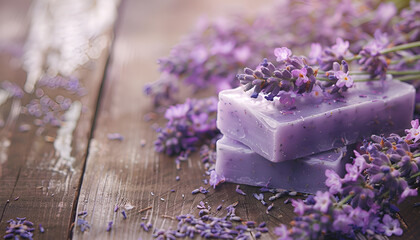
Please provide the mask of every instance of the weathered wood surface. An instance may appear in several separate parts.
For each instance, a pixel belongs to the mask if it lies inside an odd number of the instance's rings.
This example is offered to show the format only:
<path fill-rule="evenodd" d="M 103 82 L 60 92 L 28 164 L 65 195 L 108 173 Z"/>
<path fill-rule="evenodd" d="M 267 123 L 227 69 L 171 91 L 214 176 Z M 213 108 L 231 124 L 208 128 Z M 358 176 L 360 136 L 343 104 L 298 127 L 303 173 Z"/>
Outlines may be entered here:
<path fill-rule="evenodd" d="M 248 194 L 244 196 L 235 193 L 235 184 L 224 184 L 215 190 L 204 184 L 204 169 L 198 156 L 194 155 L 177 170 L 173 159 L 154 152 L 153 143 L 157 135 L 150 125 L 156 122 L 163 125 L 162 116 L 151 122 L 146 122 L 143 116 L 153 110 L 150 100 L 142 94 L 142 90 L 145 83 L 155 80 L 158 76 L 156 60 L 168 54 L 171 47 L 179 42 L 182 36 L 191 31 L 197 19 L 204 14 L 211 18 L 235 11 L 247 14 L 260 7 L 258 2 L 237 0 L 233 1 L 158 0 L 154 1 L 126 0 L 121 5 L 114 44 L 110 52 L 106 48 L 100 57 L 78 71 L 81 80 L 89 93 L 83 97 L 72 96 L 73 100 L 79 100 L 85 108 L 81 113 L 74 130 L 70 132 L 73 162 L 70 168 L 63 166 L 59 169 L 55 168 L 59 159 L 54 143 L 45 141 L 46 137 L 54 141 L 57 135 L 57 128 L 47 127 L 42 134 L 36 134 L 37 128 L 33 126 L 29 132 L 19 132 L 19 126 L 25 123 L 31 124 L 34 119 L 26 115 L 13 114 L 12 105 L 21 107 L 31 99 L 30 94 L 19 100 L 9 99 L 0 106 L 0 118 L 11 119 L 0 131 L 0 237 L 8 219 L 25 216 L 36 224 L 42 224 L 47 231 L 43 234 L 35 233 L 35 239 L 65 239 L 69 236 L 78 239 L 152 239 L 151 232 L 146 233 L 140 226 L 141 222 L 150 222 L 158 229 L 176 229 L 177 222 L 169 217 L 190 213 L 198 216 L 197 204 L 201 201 L 208 202 L 216 216 L 224 216 L 225 211 L 215 212 L 215 208 L 220 204 L 226 206 L 239 200 L 236 214 L 245 220 L 266 221 L 271 233 L 263 235 L 263 239 L 275 239 L 272 229 L 281 223 L 287 223 L 295 216 L 291 205 L 282 203 L 286 198 L 277 199 L 274 203 L 274 208 L 269 214 L 265 213 L 266 208 L 251 195 L 259 189 L 254 187 L 240 186 Z M 27 78 L 21 60 L 30 26 L 29 1 L 12 1 L 0 0 L 0 81 L 9 80 L 23 86 Z M 408 226 L 402 238 L 393 237 L 392 239 L 419 239 L 420 233 L 418 217 L 420 213 L 420 208 L 413 208 L 413 203 L 420 201 L 420 197 L 408 199 L 401 207 L 401 217 Z M 84 218 L 91 226 L 90 230 L 82 233 L 79 228 L 70 229 L 76 213 L 87 210 L 88 215 Z M 124 221 L 121 211 L 113 212 L 116 205 L 122 209 L 127 205 L 133 205 L 133 209 L 127 211 L 128 218 Z M 191 190 L 204 185 L 210 192 L 206 194 L 191 195 Z M 123 141 L 108 140 L 107 134 L 118 132 L 124 137 Z M 111 34 L 109 30 L 104 34 L 107 45 L 111 42 Z M 110 220 L 114 223 L 111 232 L 105 231 Z M 112 56 L 106 70 L 105 65 L 108 54 Z M 139 214 L 138 210 L 148 207 L 152 208 Z M 100 90 L 102 79 L 105 74 L 104 87 Z M 265 193 L 265 201 L 272 195 Z M 180 182 L 174 179 L 180 175 Z M 96 105 L 99 111 L 95 115 Z"/>
<path fill-rule="evenodd" d="M 2 237 L 7 224 L 6 221 L 18 217 L 25 217 L 36 224 L 42 224 L 46 230 L 42 235 L 37 228 L 34 235 L 35 239 L 66 239 L 69 234 L 74 212 L 75 201 L 80 185 L 80 180 L 83 169 L 99 91 L 102 81 L 112 36 L 112 24 L 97 37 L 101 39 L 104 48 L 98 51 L 98 55 L 71 74 L 79 77 L 81 83 L 85 88 L 88 94 L 84 96 L 73 95 L 63 90 L 44 90 L 52 97 L 63 95 L 73 100 L 72 107 L 65 114 L 68 118 L 59 128 L 48 125 L 44 128 L 35 126 L 33 122 L 35 118 L 26 114 L 21 114 L 30 100 L 34 98 L 34 93 L 26 93 L 22 99 L 8 99 L 1 107 L 1 112 L 6 124 L 0 131 L 1 143 L 0 178 L 0 228 Z M 41 49 L 40 42 L 30 42 L 36 40 L 39 29 L 34 29 L 36 24 L 48 17 L 44 15 L 48 9 L 38 9 L 35 1 L 1 1 L 0 10 L 0 42 L 2 49 L 0 71 L 0 81 L 7 80 L 23 87 L 27 79 L 27 72 L 23 69 L 25 65 L 24 58 L 28 58 L 27 51 L 32 48 Z M 61 22 L 51 22 L 63 25 L 59 26 L 52 26 L 55 30 L 78 27 L 71 25 L 75 22 Z M 58 46 L 48 46 L 42 54 L 46 58 L 52 55 Z M 67 2 L 55 3 L 48 1 L 37 1 L 44 7 L 55 5 Z M 69 31 L 63 40 L 63 44 L 73 44 L 70 40 L 72 32 Z M 18 129 L 23 124 L 28 124 L 31 129 L 24 133 Z M 40 35 L 42 42 L 47 42 L 55 36 Z M 26 64 L 26 70 L 31 69 L 31 64 Z"/>
<path fill-rule="evenodd" d="M 151 222 L 155 228 L 162 229 L 176 228 L 177 221 L 162 216 L 175 216 L 188 213 L 199 214 L 196 206 L 201 200 L 209 203 L 215 209 L 220 203 L 226 206 L 239 200 L 238 214 L 246 220 L 267 221 L 272 228 L 282 220 L 289 221 L 293 215 L 291 209 L 279 203 L 269 215 L 265 214 L 265 207 L 252 196 L 252 192 L 257 192 L 257 188 L 243 187 L 248 196 L 240 196 L 235 191 L 235 185 L 227 184 L 216 190 L 209 189 L 210 193 L 206 195 L 200 194 L 192 195 L 190 191 L 201 186 L 210 187 L 203 183 L 204 168 L 197 156 L 193 156 L 188 163 L 183 163 L 181 170 L 177 171 L 173 159 L 154 152 L 153 143 L 157 135 L 151 127 L 153 122 L 146 122 L 143 117 L 152 110 L 151 103 L 142 93 L 143 85 L 158 78 L 156 59 L 167 54 L 172 46 L 178 42 L 181 36 L 193 27 L 197 18 L 203 14 L 214 16 L 231 11 L 235 8 L 250 12 L 251 8 L 241 1 L 224 2 L 220 1 L 205 2 L 187 1 L 140 1 L 132 0 L 124 3 L 111 57 L 93 136 L 90 147 L 77 209 L 78 212 L 87 211 L 89 215 L 85 218 L 91 225 L 90 231 L 83 233 L 76 228 L 74 239 L 89 239 L 93 237 L 100 239 L 150 239 L 152 230 L 147 233 L 140 226 L 141 222 Z M 123 209 L 126 204 L 133 205 L 134 209 L 127 211 L 128 219 L 124 220 L 121 211 L 113 212 L 116 205 Z M 124 137 L 124 141 L 112 141 L 107 139 L 107 133 L 119 133 Z M 110 221 L 114 221 L 111 232 L 105 231 Z M 149 207 L 153 208 L 140 214 L 138 210 Z M 142 147 L 141 140 L 146 140 L 146 145 Z M 181 180 L 175 181 L 177 174 Z M 221 216 L 226 213 L 222 211 L 219 215 Z M 223 4 L 224 10 L 219 9 Z"/>

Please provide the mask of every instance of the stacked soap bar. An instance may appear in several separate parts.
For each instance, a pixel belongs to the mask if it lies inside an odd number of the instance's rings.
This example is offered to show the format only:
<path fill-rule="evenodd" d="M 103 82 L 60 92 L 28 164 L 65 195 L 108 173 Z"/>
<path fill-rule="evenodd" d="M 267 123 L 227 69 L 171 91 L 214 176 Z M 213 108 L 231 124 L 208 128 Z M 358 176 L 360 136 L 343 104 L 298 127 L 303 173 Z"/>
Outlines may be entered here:
<path fill-rule="evenodd" d="M 344 98 L 338 99 L 325 100 L 319 103 L 315 103 L 309 98 L 296 98 L 295 109 L 288 110 L 277 101 L 271 102 L 266 100 L 261 96 L 255 99 L 250 98 L 250 91 L 245 93 L 241 87 L 220 92 L 219 96 L 218 115 L 217 123 L 218 127 L 225 136 L 243 143 L 258 154 L 271 161 L 278 162 L 299 158 L 354 143 L 373 134 L 399 132 L 409 127 L 413 114 L 415 90 L 411 85 L 394 80 L 370 82 L 358 82 L 343 94 Z"/>
<path fill-rule="evenodd" d="M 313 193 L 319 190 L 326 190 L 325 181 L 325 171 L 328 169 L 333 170 L 343 177 L 345 170 L 345 163 L 348 163 L 351 150 L 351 147 L 344 147 L 317 154 L 307 157 L 291 161 L 277 162 L 272 162 L 259 155 L 246 146 L 239 142 L 225 136 L 217 142 L 217 153 L 216 172 L 225 177 L 226 181 L 255 186 L 264 186 L 268 183 L 271 188 L 280 188 L 300 192 L 309 193 Z"/>
<path fill-rule="evenodd" d="M 295 108 L 291 109 L 281 105 L 279 101 L 269 102 L 261 96 L 255 99 L 250 98 L 250 93 L 244 92 L 242 88 L 222 91 L 219 95 L 218 115 L 217 124 L 224 136 L 217 144 L 217 153 L 216 170 L 217 174 L 225 177 L 227 181 L 257 186 L 265 186 L 270 179 L 270 187 L 313 193 L 319 190 L 325 189 L 325 170 L 330 169 L 335 171 L 343 176 L 345 169 L 345 165 L 349 160 L 351 149 L 350 145 L 374 134 L 398 133 L 409 127 L 413 114 L 415 91 L 411 85 L 396 80 L 388 80 L 383 82 L 359 82 L 343 94 L 343 98 L 318 101 L 309 96 L 296 98 Z"/>

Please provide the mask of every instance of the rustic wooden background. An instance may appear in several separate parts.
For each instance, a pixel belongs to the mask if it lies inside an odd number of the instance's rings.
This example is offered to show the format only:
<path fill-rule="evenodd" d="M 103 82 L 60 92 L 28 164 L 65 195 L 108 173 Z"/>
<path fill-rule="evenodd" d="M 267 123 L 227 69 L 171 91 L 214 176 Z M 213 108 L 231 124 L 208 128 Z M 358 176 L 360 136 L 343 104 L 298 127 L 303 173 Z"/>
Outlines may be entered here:
<path fill-rule="evenodd" d="M 209 188 L 210 193 L 191 195 L 192 190 L 204 185 L 204 168 L 196 155 L 181 166 L 181 170 L 176 170 L 173 159 L 154 152 L 153 145 L 156 135 L 151 126 L 154 122 L 163 123 L 162 117 L 148 123 L 143 117 L 153 110 L 151 102 L 142 92 L 144 84 L 158 78 L 156 59 L 168 54 L 171 48 L 181 40 L 182 36 L 192 30 L 198 18 L 203 15 L 213 18 L 232 12 L 249 14 L 261 7 L 269 7 L 268 3 L 261 4 L 250 0 L 213 1 L 175 0 L 126 0 L 119 4 L 117 17 L 110 26 L 101 33 L 105 47 L 98 58 L 93 59 L 75 71 L 88 92 L 84 97 L 70 96 L 74 101 L 83 105 L 79 118 L 74 120 L 77 124 L 69 133 L 71 156 L 74 160 L 69 166 L 63 165 L 59 150 L 54 145 L 58 129 L 54 127 L 47 127 L 42 131 L 33 125 L 34 118 L 20 112 L 33 96 L 27 93 L 22 99 L 9 99 L 0 105 L 0 116 L 5 124 L 0 130 L 0 237 L 10 218 L 25 217 L 37 224 L 42 224 L 46 231 L 42 234 L 35 230 L 35 239 L 139 239 L 152 239 L 151 232 L 147 233 L 141 229 L 140 222 L 151 222 L 154 227 L 167 229 L 171 227 L 175 230 L 177 222 L 169 218 L 182 214 L 190 213 L 198 215 L 197 204 L 204 201 L 215 207 L 224 201 L 224 207 L 238 200 L 237 214 L 245 220 L 266 221 L 271 233 L 263 235 L 263 239 L 275 239 L 272 231 L 279 223 L 288 223 L 294 216 L 291 204 L 283 204 L 284 198 L 275 201 L 274 209 L 267 215 L 264 207 L 252 195 L 258 188 L 241 186 L 248 196 L 242 196 L 236 193 L 234 184 L 224 184 L 216 190 Z M 34 9 L 34 2 L 23 0 L 0 0 L 0 81 L 7 80 L 23 86 L 27 78 L 23 62 L 25 48 L 31 40 L 30 36 L 34 15 L 39 14 Z M 420 201 L 418 197 L 409 199 L 401 206 L 401 216 L 408 228 L 400 239 L 419 239 L 420 235 L 420 208 L 413 208 L 414 203 Z M 84 233 L 74 226 L 75 214 L 82 211 L 88 211 L 86 219 L 92 227 Z M 128 211 L 128 219 L 123 220 L 122 215 L 114 212 L 114 206 L 130 204 L 135 208 Z M 107 133 L 119 133 L 124 137 L 124 141 L 112 141 L 107 138 Z M 19 130 L 21 124 L 29 124 L 32 128 L 25 133 Z M 108 221 L 114 222 L 112 231 L 106 232 Z M 139 214 L 138 210 L 148 207 L 152 208 Z M 174 181 L 179 174 L 181 181 Z"/>

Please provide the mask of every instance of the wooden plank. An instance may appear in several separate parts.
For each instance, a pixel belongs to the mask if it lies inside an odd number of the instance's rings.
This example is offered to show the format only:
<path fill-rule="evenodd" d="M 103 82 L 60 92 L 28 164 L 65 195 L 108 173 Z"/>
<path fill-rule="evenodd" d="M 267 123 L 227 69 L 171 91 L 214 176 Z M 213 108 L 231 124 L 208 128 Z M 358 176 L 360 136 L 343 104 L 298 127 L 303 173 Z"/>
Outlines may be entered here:
<path fill-rule="evenodd" d="M 191 29 L 195 20 L 203 13 L 213 17 L 234 10 L 249 12 L 256 8 L 255 3 L 239 1 L 215 1 L 207 2 L 185 1 L 133 1 L 125 1 L 122 13 L 121 25 L 118 29 L 104 87 L 103 95 L 91 144 L 77 208 L 77 212 L 87 211 L 88 215 L 84 218 L 91 224 L 90 230 L 82 233 L 79 229 L 75 230 L 74 239 L 136 239 L 140 236 L 144 239 L 151 239 L 151 232 L 145 233 L 140 226 L 141 222 L 151 222 L 156 228 L 163 229 L 176 228 L 177 222 L 164 216 L 175 216 L 188 213 L 198 214 L 196 206 L 201 200 L 209 203 L 215 209 L 219 204 L 228 205 L 239 199 L 238 214 L 246 220 L 268 221 L 271 229 L 281 221 L 286 222 L 293 216 L 293 211 L 282 202 L 286 199 L 277 200 L 275 209 L 269 215 L 265 214 L 265 207 L 252 196 L 252 192 L 257 192 L 258 188 L 242 186 L 249 195 L 245 196 L 237 195 L 234 184 L 226 184 L 207 195 L 192 195 L 190 191 L 203 185 L 204 169 L 197 155 L 193 156 L 189 162 L 182 165 L 181 171 L 176 171 L 173 159 L 154 152 L 153 142 L 157 135 L 151 128 L 152 123 L 143 121 L 144 115 L 152 110 L 150 100 L 141 94 L 144 84 L 158 78 L 156 59 L 168 53 L 171 47 L 179 41 L 180 37 Z M 128 219 L 124 220 L 121 212 L 114 212 L 115 205 L 123 207 L 127 204 L 132 205 L 134 209 L 127 211 Z M 112 141 L 107 139 L 107 133 L 119 133 L 124 137 L 124 141 Z M 110 233 L 106 231 L 109 221 L 113 221 L 113 227 Z M 150 210 L 141 213 L 137 211 L 152 206 Z M 141 140 L 146 140 L 146 146 L 141 146 Z M 181 178 L 180 182 L 175 181 L 177 174 Z"/>
<path fill-rule="evenodd" d="M 187 163 L 182 163 L 182 170 L 176 171 L 173 159 L 154 152 L 153 143 L 157 135 L 151 128 L 152 123 L 143 121 L 143 116 L 152 110 L 150 100 L 143 96 L 141 92 L 145 83 L 152 81 L 158 77 L 155 60 L 169 52 L 171 46 L 179 42 L 180 37 L 191 29 L 196 19 L 204 13 L 212 17 L 236 10 L 246 13 L 257 8 L 251 1 L 206 1 L 150 1 L 128 0 L 124 4 L 110 63 L 108 70 L 98 115 L 90 148 L 76 212 L 86 211 L 88 216 L 81 218 L 89 222 L 91 229 L 82 233 L 77 227 L 74 232 L 73 239 L 148 239 L 152 239 L 151 232 L 145 233 L 139 223 L 148 221 L 157 229 L 176 229 L 178 222 L 170 218 L 178 215 L 190 213 L 197 216 L 199 210 L 195 207 L 201 200 L 213 207 L 213 212 L 218 216 L 223 216 L 224 212 L 214 212 L 215 207 L 222 203 L 224 207 L 239 200 L 237 214 L 245 220 L 266 221 L 270 230 L 270 234 L 264 235 L 264 239 L 274 239 L 273 229 L 281 223 L 287 223 L 295 217 L 291 204 L 284 204 L 285 197 L 275 201 L 275 207 L 269 214 L 265 213 L 266 208 L 251 195 L 258 192 L 258 188 L 245 186 L 240 186 L 248 195 L 242 196 L 235 192 L 235 184 L 225 184 L 215 190 L 209 188 L 210 193 L 194 195 L 190 194 L 193 189 L 203 186 L 204 169 L 197 155 L 193 155 Z M 108 133 L 119 133 L 124 137 L 124 141 L 113 141 L 106 138 Z M 120 209 L 127 205 L 135 207 L 127 212 L 128 218 L 124 220 Z M 106 231 L 110 221 L 114 222 L 111 231 Z M 120 210 L 115 213 L 114 206 L 119 206 Z M 156 121 L 162 124 L 164 119 L 160 118 Z M 175 181 L 176 176 L 180 176 L 181 181 Z M 142 140 L 146 140 L 146 145 L 142 146 Z M 142 213 L 138 210 L 150 208 Z M 265 200 L 272 194 L 265 194 Z M 419 223 L 409 222 L 415 226 Z"/>
<path fill-rule="evenodd" d="M 18 19 L 26 26 L 31 23 L 30 27 L 24 31 L 28 36 L 26 41 L 20 45 L 21 56 L 17 60 L 17 68 L 10 68 L 15 62 L 6 60 L 10 57 L 2 57 L 0 68 L 2 73 L 7 72 L 8 80 L 22 87 L 28 80 L 28 75 L 33 75 L 32 79 L 39 80 L 42 73 L 48 69 L 49 73 L 74 76 L 78 77 L 87 94 L 83 96 L 71 94 L 66 90 L 43 88 L 46 94 L 53 98 L 60 95 L 70 98 L 72 102 L 71 107 L 61 113 L 66 119 L 59 128 L 48 125 L 41 127 L 34 126 L 35 118 L 26 113 L 25 105 L 37 98 L 33 92 L 26 93 L 21 100 L 10 99 L 1 108 L 4 117 L 13 118 L 0 132 L 2 146 L 1 153 L 3 160 L 0 164 L 0 229 L 6 229 L 6 220 L 24 216 L 36 224 L 42 224 L 46 231 L 41 235 L 37 229 L 35 233 L 35 239 L 63 239 L 69 235 L 74 212 L 74 205 L 82 174 L 98 96 L 102 81 L 111 41 L 114 16 L 100 16 L 92 11 L 90 16 L 98 22 L 86 22 L 91 24 L 82 25 L 75 21 L 64 22 L 69 16 L 60 11 L 64 10 L 82 19 L 87 19 L 86 5 L 82 5 L 82 1 L 35 1 L 25 9 L 13 7 L 10 1 L 3 1 L 0 10 L 15 12 L 19 17 L 19 11 L 26 11 L 24 15 L 30 17 L 26 22 L 22 18 Z M 99 29 L 95 38 L 90 38 L 88 34 L 81 35 L 84 28 L 95 27 Z M 24 124 L 29 124 L 30 130 L 24 133 L 18 129 Z M 89 11 L 101 10 L 99 1 L 97 6 Z M 109 5 L 109 13 L 115 11 L 115 6 Z M 110 21 L 101 25 L 94 25 L 100 21 Z M 76 45 L 80 43 L 89 43 L 93 46 Z M 13 108 L 18 114 L 13 115 Z M 71 55 L 77 53 L 81 55 L 75 56 Z M 78 57 L 75 61 L 72 57 Z M 28 12 L 29 6 L 32 11 Z M 69 65 L 76 62 L 74 66 Z"/>

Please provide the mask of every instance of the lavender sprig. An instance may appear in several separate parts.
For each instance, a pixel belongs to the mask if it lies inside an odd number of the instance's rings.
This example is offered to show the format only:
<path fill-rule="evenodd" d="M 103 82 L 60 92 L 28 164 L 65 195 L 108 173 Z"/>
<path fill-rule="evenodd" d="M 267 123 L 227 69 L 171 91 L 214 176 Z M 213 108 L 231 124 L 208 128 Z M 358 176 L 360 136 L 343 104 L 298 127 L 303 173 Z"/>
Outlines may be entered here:
<path fill-rule="evenodd" d="M 165 113 L 165 117 L 168 121 L 165 128 L 160 128 L 157 130 L 158 134 L 158 138 L 155 142 L 155 150 L 158 152 L 164 152 L 168 155 L 181 155 L 185 153 L 187 154 L 192 151 L 195 151 L 200 142 L 201 139 L 210 139 L 218 134 L 219 131 L 216 127 L 216 120 L 215 115 L 217 108 L 217 98 L 209 98 L 200 100 L 194 99 L 188 99 L 185 103 L 170 107 Z"/>
<path fill-rule="evenodd" d="M 311 91 L 316 81 L 315 74 L 316 76 L 316 71 L 306 64 L 306 60 L 301 57 L 292 56 L 290 49 L 284 47 L 282 48 L 275 48 L 274 53 L 280 66 L 276 67 L 272 62 L 268 62 L 265 58 L 262 63 L 254 70 L 247 68 L 244 69 L 244 74 L 238 74 L 237 77 L 241 84 L 244 85 L 244 90 L 247 91 L 253 89 L 252 98 L 257 98 L 260 93 L 265 94 L 265 98 L 270 101 L 273 101 L 274 97 L 280 96 L 285 92 L 293 92 L 299 94 Z"/>
<path fill-rule="evenodd" d="M 273 63 L 269 62 L 265 59 L 255 70 L 248 68 L 244 68 L 244 73 L 237 76 L 246 91 L 253 89 L 253 93 L 251 94 L 251 98 L 257 98 L 260 93 L 264 94 L 266 100 L 273 101 L 277 96 L 282 104 L 292 106 L 295 100 L 290 99 L 290 93 L 296 96 L 315 91 L 315 95 L 319 95 L 328 90 L 331 95 L 339 92 L 343 92 L 353 86 L 353 81 L 349 73 L 349 67 L 346 61 L 343 60 L 341 64 L 334 62 L 332 71 L 326 72 L 326 78 L 320 77 L 319 80 L 328 80 L 328 83 L 321 85 L 317 78 L 317 70 L 307 64 L 306 58 L 302 57 L 293 56 L 290 49 L 284 47 L 275 49 L 274 53 L 279 63 L 277 68 Z"/>
<path fill-rule="evenodd" d="M 188 85 L 197 90 L 206 89 L 210 86 L 215 87 L 215 92 L 225 89 L 239 86 L 234 75 L 245 66 L 254 66 L 258 64 L 258 59 L 262 59 L 270 51 L 281 44 L 296 48 L 301 48 L 313 42 L 319 43 L 319 46 L 330 46 L 338 39 L 347 39 L 342 41 L 337 40 L 337 44 L 330 49 L 334 54 L 326 60 L 330 67 L 322 70 L 331 70 L 333 62 L 341 62 L 343 57 L 348 57 L 341 54 L 346 42 L 352 44 L 353 51 L 358 52 L 368 36 L 373 35 L 375 28 L 390 34 L 394 31 L 392 27 L 393 17 L 397 10 L 392 3 L 382 3 L 376 0 L 371 0 L 366 2 L 342 1 L 335 0 L 329 1 L 327 6 L 320 0 L 315 0 L 303 3 L 290 0 L 278 2 L 268 13 L 260 13 L 255 16 L 242 15 L 211 22 L 207 21 L 201 21 L 197 28 L 179 44 L 173 48 L 169 55 L 159 60 L 161 76 L 156 82 L 146 86 L 145 92 L 152 97 L 155 104 L 167 104 L 174 103 L 178 89 Z M 277 21 L 277 16 L 287 16 L 281 21 Z M 314 27 L 314 22 L 323 27 Z M 410 16 L 415 14 L 406 13 Z"/>
<path fill-rule="evenodd" d="M 317 239 L 324 235 L 336 238 L 355 238 L 359 233 L 370 236 L 379 235 L 401 235 L 403 231 L 396 216 L 398 209 L 393 203 L 400 203 L 410 196 L 415 196 L 419 193 L 417 189 L 420 178 L 420 150 L 417 136 L 420 130 L 418 119 L 412 121 L 412 128 L 406 130 L 407 135 L 401 137 L 393 133 L 388 137 L 373 135 L 370 142 L 366 141 L 362 145 L 363 154 L 357 152 L 352 164 L 346 164 L 346 175 L 342 178 L 334 171 L 326 170 L 326 184 L 330 190 L 326 192 L 317 192 L 311 201 L 291 200 L 298 216 L 292 223 L 292 228 L 288 229 L 284 224 L 278 227 L 275 232 L 282 239 L 293 239 L 297 238 L 312 239 Z"/>

